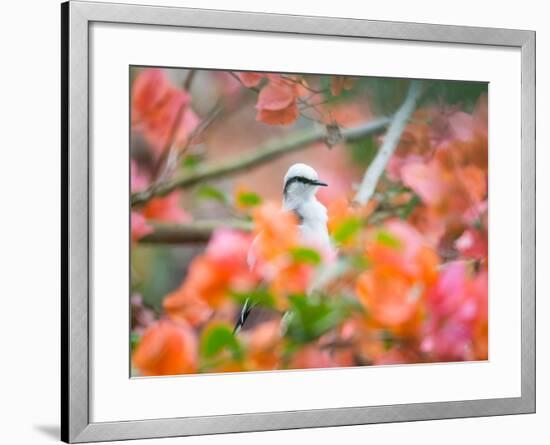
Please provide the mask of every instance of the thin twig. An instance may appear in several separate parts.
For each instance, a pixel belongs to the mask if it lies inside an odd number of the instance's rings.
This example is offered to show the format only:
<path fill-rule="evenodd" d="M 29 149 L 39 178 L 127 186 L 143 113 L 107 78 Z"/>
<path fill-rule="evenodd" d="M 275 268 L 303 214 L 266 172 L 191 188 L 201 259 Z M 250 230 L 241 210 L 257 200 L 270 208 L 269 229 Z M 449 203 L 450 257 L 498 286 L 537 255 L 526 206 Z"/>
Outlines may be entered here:
<path fill-rule="evenodd" d="M 183 156 L 201 135 L 205 132 L 221 113 L 223 110 L 223 106 L 221 103 L 217 103 L 206 115 L 198 125 L 192 130 L 187 138 L 185 143 L 182 147 L 178 147 L 174 144 L 169 151 L 164 163 L 162 170 L 158 173 L 153 183 L 154 184 L 160 183 L 173 174 L 176 169 L 179 162 Z"/>
<path fill-rule="evenodd" d="M 394 116 L 386 134 L 383 142 L 376 156 L 366 171 L 354 200 L 357 204 L 364 205 L 371 199 L 380 177 L 385 169 L 388 162 L 395 150 L 399 142 L 410 117 L 414 111 L 421 92 L 421 82 L 417 80 L 412 80 L 405 100 Z"/>
<path fill-rule="evenodd" d="M 301 80 L 290 77 L 289 76 L 281 75 L 282 78 L 286 80 L 294 83 L 301 86 L 312 93 L 316 94 L 320 94 L 322 92 L 314 89 L 307 85 L 304 80 Z"/>
<path fill-rule="evenodd" d="M 193 69 L 191 69 L 185 79 L 183 85 L 183 89 L 187 91 L 190 91 L 192 83 L 197 73 L 197 70 Z"/>
<path fill-rule="evenodd" d="M 175 138 L 182 118 L 184 114 L 187 105 L 184 101 L 179 107 L 172 123 L 168 137 L 165 142 L 160 156 L 154 166 L 152 171 L 153 181 L 156 181 L 160 175 L 161 171 L 163 170 L 175 142 Z"/>
<path fill-rule="evenodd" d="M 309 116 L 301 110 L 309 108 L 314 108 L 321 116 L 321 118 L 324 118 L 323 114 L 317 109 L 315 105 L 307 102 L 302 99 L 298 98 L 298 103 L 306 105 L 306 106 L 302 108 L 298 108 L 298 113 L 299 111 L 300 116 L 308 120 L 322 124 L 324 123 L 318 120 L 313 117 Z M 243 88 L 253 91 L 258 94 L 261 92 L 261 89 L 257 87 L 247 87 L 236 73 L 229 71 L 229 74 L 240 83 Z M 284 79 L 297 83 L 302 84 L 296 80 L 288 78 L 283 76 Z"/>
<path fill-rule="evenodd" d="M 252 230 L 252 225 L 250 222 L 241 220 L 217 221 L 204 220 L 190 223 L 179 224 L 171 223 L 150 223 L 153 227 L 155 231 L 140 240 L 141 243 L 170 244 L 178 244 L 203 243 L 208 241 L 214 231 L 219 228 L 229 228 L 235 230 L 239 230 L 248 232 Z"/>
<path fill-rule="evenodd" d="M 224 162 L 200 167 L 190 173 L 186 173 L 160 184 L 155 185 L 144 191 L 135 193 L 131 197 L 131 206 L 138 206 L 142 205 L 155 196 L 164 196 L 176 189 L 188 188 L 206 180 L 217 179 L 256 167 L 286 154 L 303 149 L 315 142 L 323 141 L 326 137 L 326 127 L 315 127 L 296 132 L 289 136 L 271 141 L 259 147 L 248 155 L 241 155 Z M 391 119 L 384 117 L 353 128 L 342 129 L 341 133 L 344 140 L 353 141 L 381 131 L 390 123 Z"/>

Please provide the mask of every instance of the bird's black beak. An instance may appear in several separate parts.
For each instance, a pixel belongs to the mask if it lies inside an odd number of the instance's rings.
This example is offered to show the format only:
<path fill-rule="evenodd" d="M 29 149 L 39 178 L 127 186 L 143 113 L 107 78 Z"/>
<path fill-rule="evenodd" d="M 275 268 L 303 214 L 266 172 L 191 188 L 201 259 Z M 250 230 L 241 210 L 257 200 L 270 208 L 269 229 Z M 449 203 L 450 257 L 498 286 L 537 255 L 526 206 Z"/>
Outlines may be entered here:
<path fill-rule="evenodd" d="M 314 185 L 321 186 L 325 187 L 329 185 L 328 184 L 324 182 L 317 180 L 315 180 L 314 183 Z"/>

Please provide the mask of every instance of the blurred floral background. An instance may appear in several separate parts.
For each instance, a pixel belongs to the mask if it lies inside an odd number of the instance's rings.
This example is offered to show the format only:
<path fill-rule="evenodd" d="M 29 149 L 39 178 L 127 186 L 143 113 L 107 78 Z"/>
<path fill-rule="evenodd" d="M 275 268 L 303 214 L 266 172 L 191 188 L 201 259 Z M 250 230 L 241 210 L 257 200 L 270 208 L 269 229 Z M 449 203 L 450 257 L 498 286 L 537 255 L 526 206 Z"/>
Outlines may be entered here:
<path fill-rule="evenodd" d="M 131 326 L 130 339 L 132 376 L 144 376 L 482 360 L 488 359 L 488 108 L 486 83 L 335 76 L 131 67 L 131 93 L 131 283 Z M 297 162 L 309 163 L 329 185 L 318 190 L 317 197 L 328 210 L 328 228 L 336 254 L 332 256 L 301 242 L 296 216 L 281 210 L 283 178 L 289 166 Z M 233 333 L 233 329 L 246 299 L 256 304 L 240 333 Z M 250 267 L 246 259 L 252 242 L 258 234 L 257 267 Z"/>

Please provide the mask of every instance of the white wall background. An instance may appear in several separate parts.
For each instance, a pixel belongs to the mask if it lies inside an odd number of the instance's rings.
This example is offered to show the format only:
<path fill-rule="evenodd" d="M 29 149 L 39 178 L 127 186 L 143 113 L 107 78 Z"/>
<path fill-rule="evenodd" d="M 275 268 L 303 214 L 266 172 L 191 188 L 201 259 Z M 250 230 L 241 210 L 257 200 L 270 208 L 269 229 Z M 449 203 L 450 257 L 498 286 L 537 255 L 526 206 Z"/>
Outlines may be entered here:
<path fill-rule="evenodd" d="M 10 2 L 3 7 L 0 28 L 0 243 L 0 426 L 0 444 L 38 444 L 53 443 L 57 440 L 59 420 L 59 72 L 59 0 L 27 0 Z M 547 129 L 550 113 L 545 106 L 550 97 L 550 19 L 545 2 L 534 0 L 497 1 L 461 0 L 450 2 L 431 0 L 372 2 L 352 0 L 325 1 L 301 0 L 277 0 L 266 2 L 247 0 L 166 0 L 130 1 L 124 2 L 283 13 L 530 29 L 537 31 L 537 159 L 538 293 L 537 414 L 531 415 L 363 426 L 142 441 L 132 442 L 147 444 L 187 444 L 218 445 L 226 444 L 335 443 L 357 444 L 374 443 L 388 445 L 401 443 L 446 444 L 478 443 L 485 441 L 502 444 L 528 443 L 539 444 L 548 443 L 550 415 L 550 360 L 548 352 L 550 301 L 549 259 L 545 256 L 550 248 L 550 212 L 546 195 L 550 190 L 550 175 L 543 170 L 550 163 L 550 136 Z"/>

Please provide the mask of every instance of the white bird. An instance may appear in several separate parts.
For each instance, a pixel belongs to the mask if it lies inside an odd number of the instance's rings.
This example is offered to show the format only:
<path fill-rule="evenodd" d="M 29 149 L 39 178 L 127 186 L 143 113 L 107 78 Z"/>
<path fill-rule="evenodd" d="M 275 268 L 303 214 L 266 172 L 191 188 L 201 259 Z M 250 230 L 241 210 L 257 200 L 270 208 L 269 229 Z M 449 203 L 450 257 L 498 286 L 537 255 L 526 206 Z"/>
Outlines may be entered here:
<path fill-rule="evenodd" d="M 304 244 L 326 252 L 333 251 L 327 227 L 327 211 L 324 205 L 317 200 L 315 195 L 320 186 L 329 185 L 319 180 L 317 172 L 310 166 L 303 163 L 296 163 L 289 168 L 284 178 L 283 185 L 283 200 L 282 207 L 284 211 L 290 211 L 295 214 L 299 222 L 300 241 Z M 241 311 L 240 317 L 235 326 L 234 333 L 238 333 L 244 324 L 254 304 L 251 300 L 247 299 Z M 252 244 L 248 257 L 249 267 L 253 267 L 255 262 L 254 249 L 257 237 Z"/>
<path fill-rule="evenodd" d="M 330 240 L 327 225 L 327 211 L 324 205 L 319 202 L 315 196 L 319 186 L 327 186 L 328 184 L 319 180 L 317 172 L 311 167 L 302 163 L 298 163 L 291 166 L 284 177 L 283 198 L 283 210 L 294 212 L 300 222 L 299 226 L 301 241 L 306 244 L 316 246 L 322 249 L 326 248 L 330 249 Z"/>

